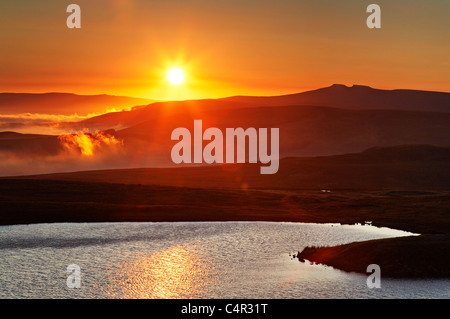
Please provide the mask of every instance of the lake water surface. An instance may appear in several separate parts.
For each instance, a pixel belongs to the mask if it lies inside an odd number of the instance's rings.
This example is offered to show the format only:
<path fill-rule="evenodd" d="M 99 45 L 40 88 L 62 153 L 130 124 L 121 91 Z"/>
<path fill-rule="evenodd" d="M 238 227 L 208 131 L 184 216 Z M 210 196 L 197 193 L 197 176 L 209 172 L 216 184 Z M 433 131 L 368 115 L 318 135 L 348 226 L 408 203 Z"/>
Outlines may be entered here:
<path fill-rule="evenodd" d="M 276 298 L 450 298 L 450 280 L 395 280 L 381 278 L 381 289 L 368 289 L 366 282 L 367 276 L 344 272 L 328 267 L 300 262 L 291 256 L 309 245 L 333 245 L 364 240 L 412 235 L 406 232 L 364 225 L 310 224 L 296 223 L 248 222 L 177 222 L 173 223 L 69 223 L 4 226 L 0 227 L 0 298 L 259 298 L 263 299 Z M 81 289 L 71 289 L 67 287 L 67 267 L 72 264 L 79 265 L 81 272 Z"/>

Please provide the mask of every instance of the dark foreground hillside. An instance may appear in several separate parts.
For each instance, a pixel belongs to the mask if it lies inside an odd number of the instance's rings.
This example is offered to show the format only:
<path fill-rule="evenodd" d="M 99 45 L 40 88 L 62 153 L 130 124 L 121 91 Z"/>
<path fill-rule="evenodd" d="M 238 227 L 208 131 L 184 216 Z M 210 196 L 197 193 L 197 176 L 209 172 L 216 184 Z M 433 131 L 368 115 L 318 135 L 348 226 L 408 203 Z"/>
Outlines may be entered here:
<path fill-rule="evenodd" d="M 450 228 L 450 191 L 407 191 L 399 190 L 377 191 L 356 191 L 346 190 L 326 192 L 319 190 L 274 190 L 208 189 L 165 186 L 67 181 L 22 179 L 0 179 L 0 225 L 38 223 L 67 222 L 178 221 L 283 221 L 354 224 L 372 221 L 375 226 L 389 227 L 419 233 L 447 233 Z"/>

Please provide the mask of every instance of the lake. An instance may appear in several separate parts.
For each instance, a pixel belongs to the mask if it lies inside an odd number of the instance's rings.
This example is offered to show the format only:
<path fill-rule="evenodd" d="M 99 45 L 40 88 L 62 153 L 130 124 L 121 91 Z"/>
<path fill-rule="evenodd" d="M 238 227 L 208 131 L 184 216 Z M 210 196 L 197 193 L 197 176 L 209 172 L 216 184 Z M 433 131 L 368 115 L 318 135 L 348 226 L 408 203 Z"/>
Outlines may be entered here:
<path fill-rule="evenodd" d="M 229 298 L 256 298 L 260 299 L 289 298 L 450 298 L 450 280 L 399 280 L 381 278 L 381 289 L 368 289 L 366 282 L 368 275 L 342 272 L 331 267 L 300 262 L 291 256 L 309 245 L 333 245 L 379 238 L 407 236 L 412 233 L 366 225 L 355 225 L 259 222 L 176 222 L 172 223 L 64 223 L 6 226 L 0 227 L 0 298 L 7 298 Z M 67 287 L 67 266 L 77 264 L 80 269 L 81 287 L 72 289 Z"/>

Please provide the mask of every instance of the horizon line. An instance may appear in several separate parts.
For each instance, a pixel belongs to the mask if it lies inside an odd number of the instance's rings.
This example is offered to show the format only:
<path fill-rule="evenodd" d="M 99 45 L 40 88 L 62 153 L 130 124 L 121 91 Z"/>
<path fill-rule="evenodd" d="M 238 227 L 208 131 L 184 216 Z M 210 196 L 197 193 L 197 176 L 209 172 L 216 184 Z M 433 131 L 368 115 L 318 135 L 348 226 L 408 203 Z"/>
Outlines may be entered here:
<path fill-rule="evenodd" d="M 216 100 L 240 97 L 253 97 L 257 98 L 272 97 L 280 97 L 294 95 L 334 87 L 357 88 L 368 88 L 373 90 L 386 91 L 419 91 L 423 92 L 446 93 L 450 93 L 450 91 L 428 90 L 424 89 L 402 88 L 389 89 L 374 87 L 369 85 L 359 84 L 354 84 L 350 85 L 339 83 L 333 83 L 333 84 L 312 89 L 308 89 L 303 91 L 296 91 L 289 93 L 270 95 L 249 95 L 243 94 L 229 95 L 218 97 L 204 97 L 184 99 L 158 99 L 140 96 L 124 95 L 118 95 L 106 93 L 87 94 L 64 91 L 27 92 L 12 92 L 10 91 L 0 92 L 0 94 L 14 94 L 35 95 L 58 94 L 62 94 L 80 96 L 86 96 L 90 97 L 101 96 L 117 97 L 122 98 L 130 98 L 148 100 L 152 102 L 162 102 L 185 101 L 208 100 Z"/>

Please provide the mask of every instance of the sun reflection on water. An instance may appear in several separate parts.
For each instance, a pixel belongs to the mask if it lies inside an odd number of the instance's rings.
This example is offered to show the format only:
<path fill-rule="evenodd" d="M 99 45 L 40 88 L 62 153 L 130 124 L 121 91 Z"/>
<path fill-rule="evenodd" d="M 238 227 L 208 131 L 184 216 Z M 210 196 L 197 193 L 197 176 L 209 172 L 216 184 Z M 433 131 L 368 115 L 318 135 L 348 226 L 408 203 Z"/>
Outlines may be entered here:
<path fill-rule="evenodd" d="M 193 250 L 182 245 L 173 247 L 144 256 L 142 255 L 131 261 L 122 264 L 116 277 L 115 285 L 120 287 L 122 298 L 141 299 L 159 299 L 196 298 L 201 297 L 207 285 L 213 284 L 215 280 L 213 274 L 214 270 L 210 263 L 200 256 Z"/>

